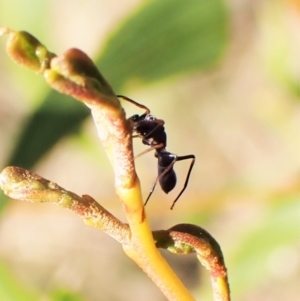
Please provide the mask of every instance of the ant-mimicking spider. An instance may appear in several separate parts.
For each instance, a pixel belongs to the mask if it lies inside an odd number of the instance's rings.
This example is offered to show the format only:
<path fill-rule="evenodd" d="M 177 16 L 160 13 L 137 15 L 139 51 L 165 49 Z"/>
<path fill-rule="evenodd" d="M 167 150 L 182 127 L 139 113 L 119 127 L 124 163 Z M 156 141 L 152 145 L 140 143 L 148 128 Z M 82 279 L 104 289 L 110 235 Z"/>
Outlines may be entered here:
<path fill-rule="evenodd" d="M 164 126 L 164 121 L 155 117 L 150 114 L 150 110 L 145 106 L 123 95 L 118 95 L 117 97 L 121 98 L 135 105 L 140 108 L 145 110 L 145 113 L 141 115 L 136 114 L 127 119 L 132 122 L 133 128 L 133 138 L 138 137 L 142 138 L 142 143 L 151 147 L 135 157 L 135 159 L 155 149 L 155 156 L 158 160 L 158 175 L 152 187 L 144 205 L 146 205 L 155 189 L 157 182 L 159 182 L 162 189 L 165 193 L 170 192 L 176 185 L 176 175 L 173 167 L 176 162 L 191 159 L 190 165 L 183 188 L 173 202 L 170 208 L 172 210 L 178 200 L 187 187 L 189 179 L 195 160 L 195 156 L 193 155 L 178 156 L 166 150 L 167 141 L 167 137 Z"/>

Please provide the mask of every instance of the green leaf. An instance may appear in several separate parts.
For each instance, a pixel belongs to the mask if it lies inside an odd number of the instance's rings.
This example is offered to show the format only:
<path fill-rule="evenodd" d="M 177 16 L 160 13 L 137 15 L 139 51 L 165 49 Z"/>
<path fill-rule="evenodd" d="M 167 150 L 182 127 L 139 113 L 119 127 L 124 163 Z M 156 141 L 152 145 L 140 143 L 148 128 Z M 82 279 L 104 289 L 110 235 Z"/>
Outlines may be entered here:
<path fill-rule="evenodd" d="M 125 21 L 122 25 L 110 38 L 102 56 L 97 61 L 100 70 L 118 93 L 126 82 L 134 80 L 149 82 L 160 80 L 178 74 L 205 69 L 216 63 L 224 51 L 228 36 L 228 29 L 227 12 L 222 0 L 192 0 L 188 1 L 174 0 L 155 0 L 148 2 Z"/>
<path fill-rule="evenodd" d="M 60 139 L 65 136 L 75 132 L 79 127 L 81 123 L 89 114 L 89 110 L 80 103 L 66 96 L 53 91 L 51 91 L 39 108 L 30 118 L 24 128 L 13 152 L 8 162 L 8 165 L 14 165 L 29 169 L 48 151 Z"/>

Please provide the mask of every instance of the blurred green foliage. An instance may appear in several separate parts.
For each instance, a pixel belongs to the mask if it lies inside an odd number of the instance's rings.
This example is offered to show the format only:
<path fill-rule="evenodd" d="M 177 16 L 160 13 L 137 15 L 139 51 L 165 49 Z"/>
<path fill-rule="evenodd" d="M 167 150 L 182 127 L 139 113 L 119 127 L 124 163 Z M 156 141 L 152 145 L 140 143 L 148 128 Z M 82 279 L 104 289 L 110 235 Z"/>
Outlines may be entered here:
<path fill-rule="evenodd" d="M 79 296 L 76 294 L 64 289 L 56 289 L 51 295 L 51 301 L 83 301 L 83 299 Z"/>
<path fill-rule="evenodd" d="M 37 292 L 30 291 L 27 287 L 21 285 L 18 281 L 11 273 L 4 263 L 0 261 L 0 295 L 1 301 L 37 301 L 42 299 Z M 51 292 L 47 298 L 47 300 L 52 301 L 84 301 L 81 297 L 76 294 L 65 289 L 57 289 Z"/>
<path fill-rule="evenodd" d="M 277 277 L 281 274 L 284 275 L 286 271 L 291 269 L 290 264 L 295 264 L 294 260 L 290 261 L 288 257 L 282 262 L 281 255 L 286 256 L 297 252 L 295 246 L 299 240 L 300 229 L 299 228 L 299 197 L 294 196 L 288 198 L 284 197 L 274 203 L 273 207 L 268 213 L 260 218 L 256 219 L 255 224 L 248 233 L 244 233 L 242 240 L 233 256 L 234 264 L 237 268 L 230 278 L 236 285 L 235 296 L 239 298 L 243 296 L 244 292 L 264 285 L 267 280 L 273 277 Z M 281 252 L 283 249 L 288 250 L 282 254 L 276 256 L 277 252 Z M 274 258 L 273 262 L 270 258 Z M 267 259 L 269 262 L 265 264 Z M 274 270 L 278 270 L 277 274 Z"/>
<path fill-rule="evenodd" d="M 3 262 L 0 262 L 0 295 L 1 301 L 33 301 L 38 300 L 37 294 L 28 290 L 28 288 L 22 287 L 10 272 L 9 270 Z"/>
<path fill-rule="evenodd" d="M 282 3 L 279 1 L 275 1 L 273 5 L 267 8 L 269 12 L 265 12 L 265 17 L 262 22 L 262 26 L 264 31 L 264 35 L 262 41 L 265 47 L 265 59 L 270 73 L 274 79 L 290 93 L 294 95 L 295 99 L 300 100 L 299 64 L 295 59 L 291 46 L 289 42 L 290 36 L 295 36 L 295 44 L 299 36 L 297 32 L 286 34 L 286 19 L 285 14 L 282 14 Z M 298 8 L 299 10 L 299 3 Z"/>

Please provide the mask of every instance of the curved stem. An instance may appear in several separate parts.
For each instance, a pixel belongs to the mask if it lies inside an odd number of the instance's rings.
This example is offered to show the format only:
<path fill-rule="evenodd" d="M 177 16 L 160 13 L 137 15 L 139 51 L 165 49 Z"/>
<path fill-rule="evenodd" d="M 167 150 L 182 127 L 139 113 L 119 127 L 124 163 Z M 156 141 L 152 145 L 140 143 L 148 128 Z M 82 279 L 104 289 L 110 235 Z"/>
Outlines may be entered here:
<path fill-rule="evenodd" d="M 60 206 L 71 210 L 82 218 L 87 225 L 101 229 L 103 231 L 124 245 L 128 245 L 130 242 L 130 231 L 128 225 L 123 223 L 116 218 L 91 197 L 87 195 L 79 196 L 72 192 L 66 190 L 55 183 L 45 179 L 34 173 L 18 167 L 11 166 L 5 168 L 0 174 L 0 187 L 6 195 L 14 199 L 38 203 L 50 202 L 55 203 Z"/>
<path fill-rule="evenodd" d="M 167 230 L 157 231 L 153 232 L 157 247 L 167 249 L 172 253 L 181 254 L 185 254 L 196 253 L 201 264 L 209 271 L 212 284 L 214 300 L 217 301 L 230 301 L 230 292 L 226 266 L 225 265 L 223 255 L 220 247 L 216 240 L 205 230 L 198 226 L 190 224 L 179 224 Z"/>

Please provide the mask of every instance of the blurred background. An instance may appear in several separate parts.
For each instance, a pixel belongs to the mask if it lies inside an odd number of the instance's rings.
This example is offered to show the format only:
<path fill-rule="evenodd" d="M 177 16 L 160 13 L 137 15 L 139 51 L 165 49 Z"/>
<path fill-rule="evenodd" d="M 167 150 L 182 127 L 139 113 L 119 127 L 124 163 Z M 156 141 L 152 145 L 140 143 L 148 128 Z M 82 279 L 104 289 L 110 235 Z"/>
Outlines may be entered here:
<path fill-rule="evenodd" d="M 120 1 L 88 0 L 42 1 L 0 0 L 0 25 L 30 32 L 46 45 L 50 51 L 60 54 L 72 47 L 79 48 L 91 56 L 116 93 L 126 95 L 149 107 L 153 115 L 165 120 L 165 126 L 168 137 L 168 150 L 179 155 L 195 154 L 196 160 L 188 187 L 171 212 L 169 208 L 183 185 L 189 165 L 188 161 L 178 162 L 175 167 L 179 184 L 167 196 L 157 187 L 146 209 L 153 229 L 166 229 L 178 223 L 194 223 L 208 230 L 221 245 L 227 265 L 233 300 L 248 301 L 263 301 L 295 300 L 300 297 L 300 97 L 300 6 L 298 0 L 186 0 L 126 0 Z M 143 273 L 124 254 L 120 245 L 96 229 L 88 227 L 73 213 L 51 204 L 35 204 L 9 200 L 0 191 L 0 301 L 36 301 L 165 300 L 161 293 Z M 124 220 L 119 201 L 115 193 L 112 169 L 100 144 L 88 110 L 82 104 L 50 90 L 41 77 L 13 63 L 5 52 L 6 37 L 0 38 L 0 169 L 12 164 L 27 168 L 78 194 L 90 194 L 117 217 Z M 213 300 L 207 272 L 198 263 L 194 255 L 182 256 L 169 254 L 163 253 L 197 300 Z M 135 161 L 145 198 L 156 176 L 156 159 L 151 152 Z M 122 103 L 129 117 L 142 111 L 128 103 Z M 134 143 L 136 155 L 146 148 L 138 139 Z"/>

